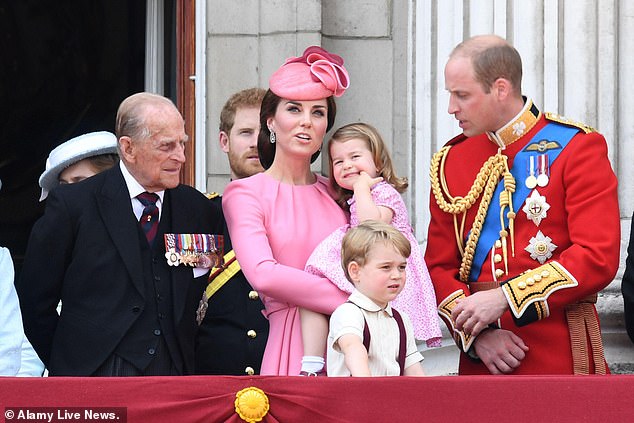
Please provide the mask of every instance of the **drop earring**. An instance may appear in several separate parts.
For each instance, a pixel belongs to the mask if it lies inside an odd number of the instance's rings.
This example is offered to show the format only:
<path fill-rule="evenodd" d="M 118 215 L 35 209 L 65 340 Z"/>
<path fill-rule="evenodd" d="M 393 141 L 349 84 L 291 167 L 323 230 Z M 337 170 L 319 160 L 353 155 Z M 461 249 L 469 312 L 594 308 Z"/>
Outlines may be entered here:
<path fill-rule="evenodd" d="M 270 143 L 273 144 L 276 142 L 276 136 L 275 132 L 271 131 L 270 134 Z"/>

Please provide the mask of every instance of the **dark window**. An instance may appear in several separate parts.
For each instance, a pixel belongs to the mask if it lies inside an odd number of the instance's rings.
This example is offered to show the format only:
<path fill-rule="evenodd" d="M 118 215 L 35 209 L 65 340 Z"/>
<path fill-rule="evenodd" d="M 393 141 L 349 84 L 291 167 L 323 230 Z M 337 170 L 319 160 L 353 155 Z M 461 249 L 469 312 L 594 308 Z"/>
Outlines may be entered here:
<path fill-rule="evenodd" d="M 44 209 L 44 204 L 38 202 L 39 196 L 38 178 L 45 166 L 45 161 L 51 149 L 74 136 L 97 130 L 114 131 L 115 112 L 122 99 L 144 88 L 144 62 L 146 13 L 145 0 L 22 0 L 0 2 L 0 108 L 0 178 L 2 185 L 0 192 L 0 245 L 10 248 L 18 272 L 31 228 Z M 43 263 L 43 278 L 47 263 Z"/>

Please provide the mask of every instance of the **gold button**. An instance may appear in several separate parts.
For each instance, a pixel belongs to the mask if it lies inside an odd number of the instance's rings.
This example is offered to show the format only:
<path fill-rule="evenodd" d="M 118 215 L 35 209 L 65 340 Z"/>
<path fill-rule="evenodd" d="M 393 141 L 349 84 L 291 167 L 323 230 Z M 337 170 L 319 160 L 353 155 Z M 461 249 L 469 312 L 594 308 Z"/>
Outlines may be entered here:
<path fill-rule="evenodd" d="M 248 375 L 254 375 L 255 372 L 253 368 L 249 366 L 245 368 L 245 373 Z"/>
<path fill-rule="evenodd" d="M 502 246 L 501 240 L 496 240 L 495 243 L 495 248 L 501 248 Z"/>
<path fill-rule="evenodd" d="M 504 272 L 502 269 L 496 269 L 495 272 L 496 277 L 500 278 L 499 277 L 503 276 Z"/>
<path fill-rule="evenodd" d="M 258 335 L 257 334 L 255 330 L 249 330 L 247 333 L 247 334 L 250 338 L 254 338 Z"/>
<path fill-rule="evenodd" d="M 535 274 L 533 277 L 533 278 L 535 281 L 536 282 L 540 282 L 542 278 L 543 277 L 539 274 Z"/>
<path fill-rule="evenodd" d="M 519 282 L 518 283 L 518 288 L 522 290 L 526 288 L 526 282 L 522 281 L 521 281 Z"/>
<path fill-rule="evenodd" d="M 541 276 L 544 278 L 548 278 L 550 274 L 549 273 L 547 270 L 543 270 L 541 273 Z"/>
<path fill-rule="evenodd" d="M 250 300 L 255 300 L 259 298 L 257 291 L 253 290 L 251 290 L 248 295 Z"/>
<path fill-rule="evenodd" d="M 496 263 L 500 263 L 502 260 L 502 256 L 499 254 L 495 254 L 494 257 L 494 262 Z"/>
<path fill-rule="evenodd" d="M 526 279 L 526 284 L 529 286 L 533 286 L 535 282 L 535 279 L 530 277 Z"/>

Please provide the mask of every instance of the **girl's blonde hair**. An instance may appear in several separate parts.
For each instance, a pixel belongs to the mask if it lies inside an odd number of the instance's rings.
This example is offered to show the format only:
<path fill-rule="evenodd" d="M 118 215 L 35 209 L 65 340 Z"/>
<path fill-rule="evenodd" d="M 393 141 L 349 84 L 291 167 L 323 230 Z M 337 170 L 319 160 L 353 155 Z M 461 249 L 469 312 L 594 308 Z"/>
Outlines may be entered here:
<path fill-rule="evenodd" d="M 332 136 L 329 143 L 329 174 L 330 184 L 336 195 L 336 200 L 340 206 L 346 210 L 348 209 L 348 205 L 347 201 L 352 197 L 353 191 L 342 188 L 335 181 L 334 176 L 331 149 L 334 142 L 344 142 L 354 139 L 360 139 L 365 141 L 368 148 L 371 153 L 379 175 L 388 183 L 394 187 L 399 193 L 403 193 L 408 187 L 408 183 L 407 178 L 402 178 L 397 176 L 394 170 L 389 152 L 382 138 L 376 128 L 368 124 L 359 122 L 345 125 L 336 130 Z"/>

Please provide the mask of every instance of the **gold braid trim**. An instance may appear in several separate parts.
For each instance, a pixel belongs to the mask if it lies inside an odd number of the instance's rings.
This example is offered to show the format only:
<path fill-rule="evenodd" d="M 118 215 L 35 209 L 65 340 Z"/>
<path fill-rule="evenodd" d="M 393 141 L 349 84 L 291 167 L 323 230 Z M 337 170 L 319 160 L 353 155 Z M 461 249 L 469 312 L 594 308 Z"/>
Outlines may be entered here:
<path fill-rule="evenodd" d="M 506 156 L 499 151 L 485 162 L 478 173 L 474 182 L 468 193 L 463 197 L 453 197 L 449 192 L 445 175 L 445 163 L 451 146 L 445 146 L 433 156 L 430 168 L 430 175 L 432 191 L 438 205 L 441 210 L 454 216 L 454 226 L 457 244 L 462 257 L 460 269 L 460 280 L 466 283 L 472 266 L 476 246 L 479 239 L 489 205 L 501 176 L 504 175 L 504 191 L 500 194 L 501 216 L 506 206 L 510 211 L 506 214 L 510 221 L 511 243 L 514 244 L 514 235 L 513 220 L 515 216 L 512 203 L 512 194 L 515 190 L 515 181 L 509 170 Z M 466 213 L 476 202 L 481 195 L 482 197 L 467 242 L 463 244 Z M 500 234 L 503 239 L 503 246 L 506 247 L 506 230 L 503 229 Z M 503 253 L 506 264 L 508 261 L 505 247 Z M 459 225 L 458 217 L 462 213 L 462 219 Z M 511 246 L 514 255 L 514 245 Z"/>
<path fill-rule="evenodd" d="M 566 317 L 568 323 L 572 352 L 574 374 L 581 374 L 586 375 L 590 374 L 590 361 L 594 365 L 594 374 L 601 374 L 605 375 L 607 373 L 603 345 L 598 321 L 596 317 L 594 305 L 597 299 L 597 295 L 595 294 L 581 300 L 580 302 L 568 305 L 565 309 Z"/>
<path fill-rule="evenodd" d="M 445 322 L 450 330 L 457 346 L 462 349 L 465 353 L 469 350 L 475 338 L 470 335 L 456 329 L 451 314 L 456 305 L 456 300 L 465 298 L 465 295 L 462 289 L 453 292 L 438 305 L 438 312 L 440 316 Z"/>

